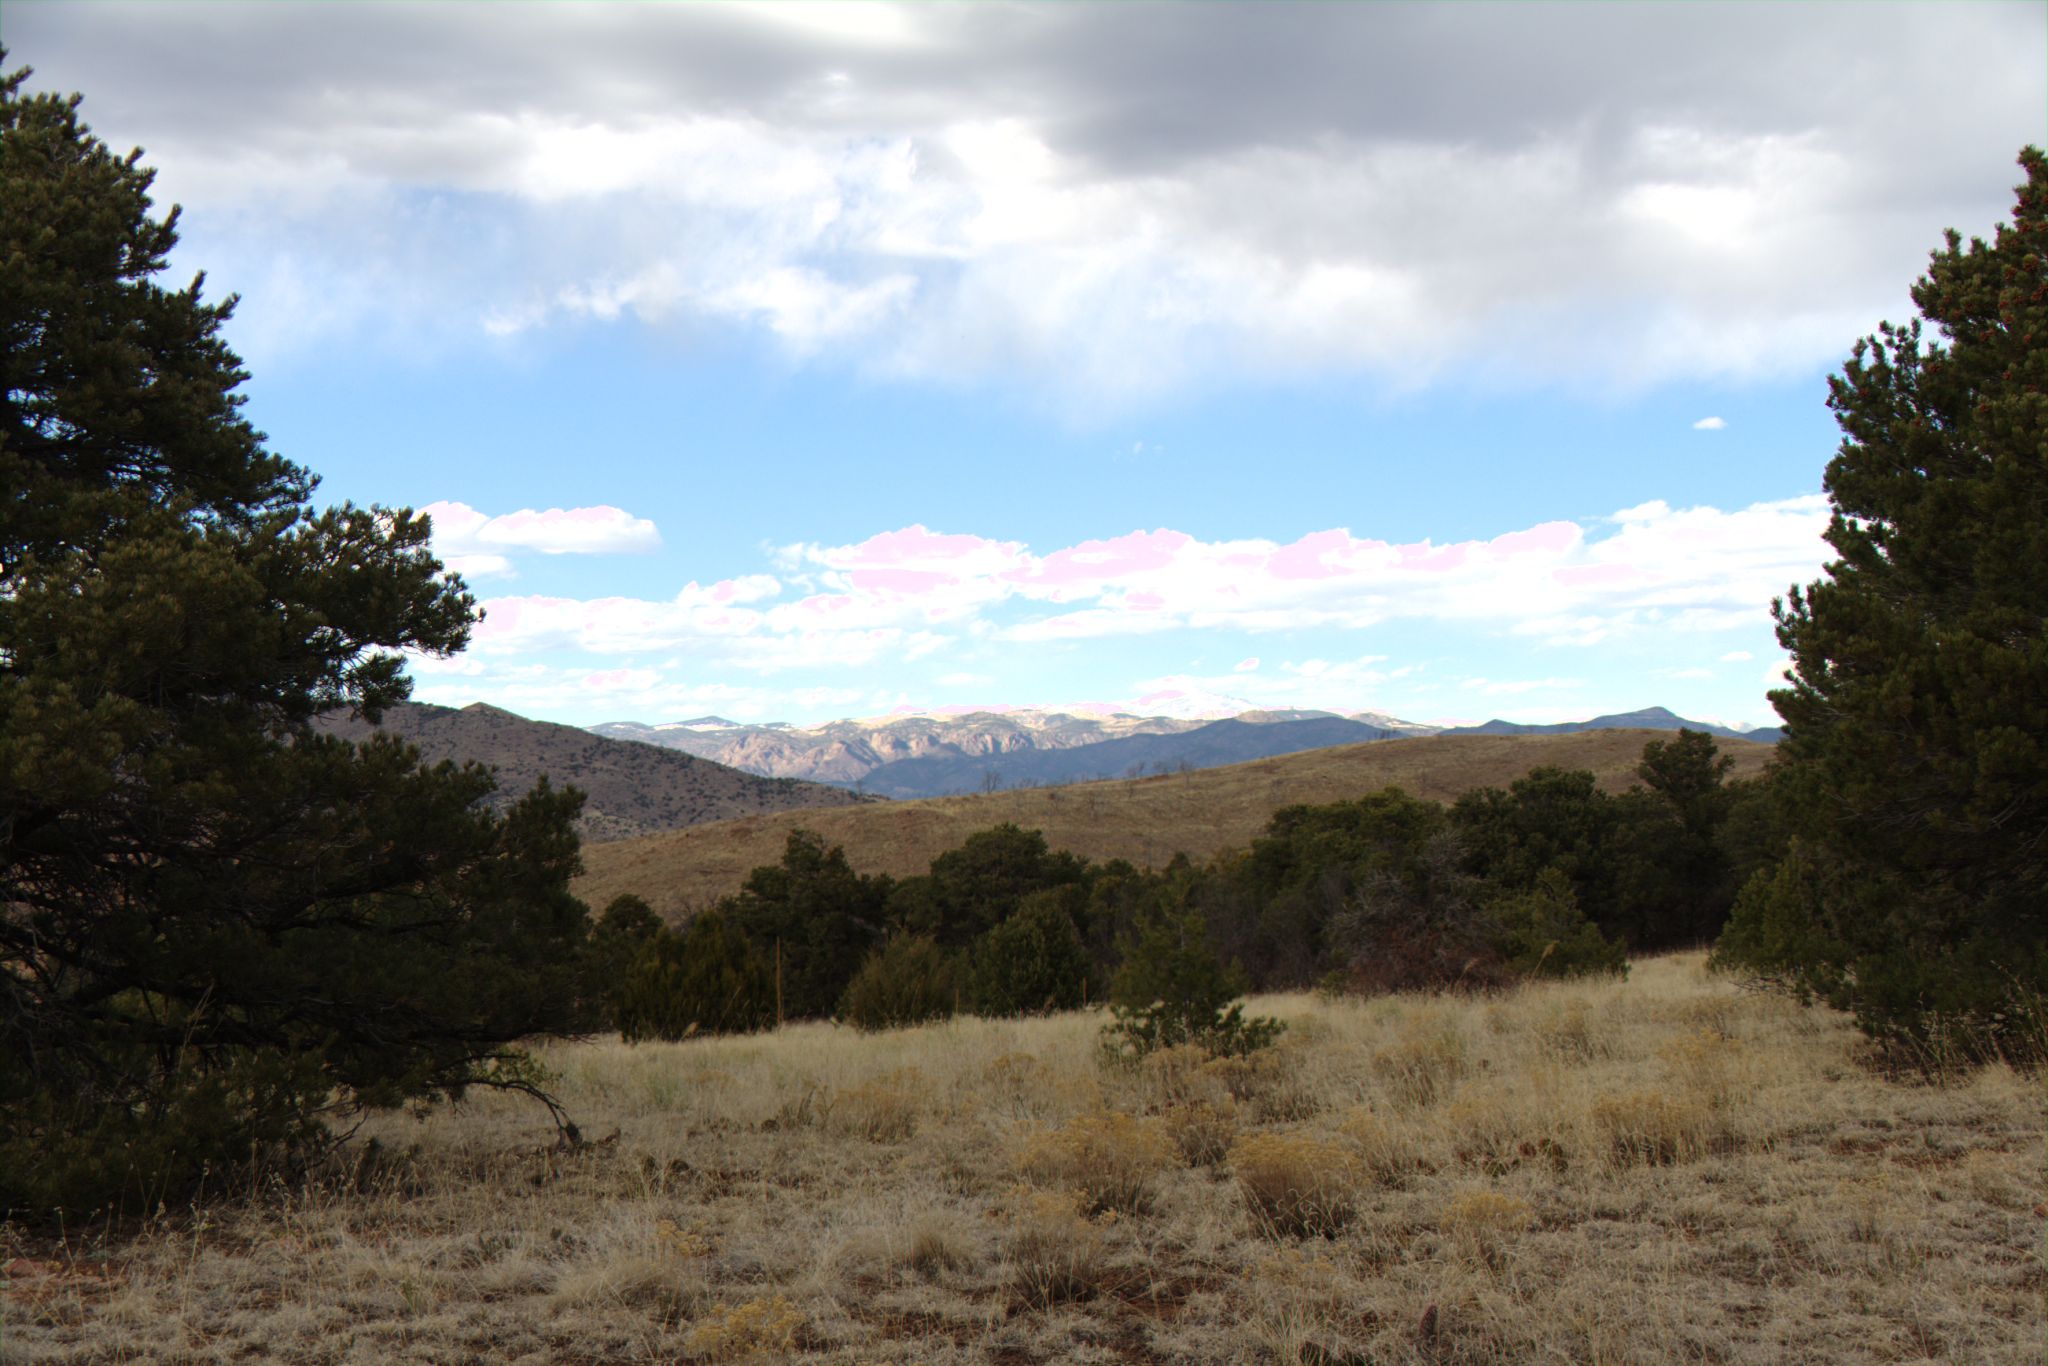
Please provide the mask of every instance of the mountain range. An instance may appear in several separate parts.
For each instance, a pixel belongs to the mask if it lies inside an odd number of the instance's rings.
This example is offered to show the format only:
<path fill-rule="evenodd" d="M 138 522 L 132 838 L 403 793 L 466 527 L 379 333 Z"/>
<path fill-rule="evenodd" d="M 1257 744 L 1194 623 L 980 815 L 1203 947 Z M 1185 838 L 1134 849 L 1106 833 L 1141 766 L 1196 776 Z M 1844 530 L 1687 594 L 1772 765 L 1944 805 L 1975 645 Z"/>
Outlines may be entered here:
<path fill-rule="evenodd" d="M 1534 725 L 1495 720 L 1474 726 L 1442 728 L 1365 711 L 1348 716 L 1314 710 L 1246 711 L 1222 719 L 1117 714 L 1093 716 L 1046 710 L 982 711 L 840 720 L 810 728 L 780 723 L 744 724 L 713 716 L 657 725 L 618 721 L 590 728 L 599 735 L 677 750 L 762 776 L 801 778 L 902 800 L 1024 786 L 1042 786 L 1218 766 L 1337 745 L 1433 734 L 1464 735 L 1562 734 L 1604 729 L 1700 730 L 1724 738 L 1775 743 L 1777 729 L 1743 730 L 1685 719 L 1660 706 L 1578 722 Z"/>
<path fill-rule="evenodd" d="M 404 702 L 388 710 L 377 728 L 415 745 L 427 761 L 481 762 L 497 771 L 498 789 L 488 801 L 499 809 L 512 803 L 545 774 L 557 787 L 574 784 L 588 795 L 578 829 L 588 843 L 625 839 L 707 822 L 807 808 L 855 805 L 863 799 L 845 787 L 749 773 L 673 750 L 609 739 L 575 727 L 531 720 L 481 702 L 459 709 Z M 373 728 L 357 716 L 324 717 L 320 728 L 354 741 L 369 737 Z"/>

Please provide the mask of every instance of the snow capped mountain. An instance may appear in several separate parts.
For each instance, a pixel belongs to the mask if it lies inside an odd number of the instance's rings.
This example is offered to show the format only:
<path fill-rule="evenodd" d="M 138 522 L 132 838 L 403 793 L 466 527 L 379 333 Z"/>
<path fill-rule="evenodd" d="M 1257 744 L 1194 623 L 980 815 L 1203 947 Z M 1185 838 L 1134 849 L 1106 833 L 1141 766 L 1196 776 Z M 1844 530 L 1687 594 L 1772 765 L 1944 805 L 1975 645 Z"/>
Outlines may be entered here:
<path fill-rule="evenodd" d="M 1081 703 L 1058 708 L 950 707 L 841 720 L 805 727 L 781 722 L 749 725 L 713 715 L 655 725 L 619 721 L 589 728 L 599 735 L 674 749 L 759 775 L 825 782 L 901 797 L 972 789 L 978 783 L 1059 782 L 1227 762 L 1324 745 L 1437 734 L 1538 734 L 1621 727 L 1672 730 L 1685 726 L 1730 738 L 1775 742 L 1781 735 L 1775 728 L 1730 728 L 1684 719 L 1662 707 L 1551 725 L 1525 725 L 1496 720 L 1469 726 L 1424 725 L 1368 710 L 1345 714 L 1311 709 L 1263 709 L 1224 694 L 1166 689 L 1144 695 L 1131 704 Z"/>

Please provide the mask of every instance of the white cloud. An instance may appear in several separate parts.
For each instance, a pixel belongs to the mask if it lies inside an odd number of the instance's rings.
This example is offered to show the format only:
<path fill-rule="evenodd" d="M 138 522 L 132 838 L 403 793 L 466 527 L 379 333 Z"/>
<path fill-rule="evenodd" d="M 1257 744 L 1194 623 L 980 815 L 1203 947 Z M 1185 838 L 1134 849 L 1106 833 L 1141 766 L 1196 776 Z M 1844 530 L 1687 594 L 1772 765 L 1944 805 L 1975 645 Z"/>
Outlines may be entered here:
<path fill-rule="evenodd" d="M 909 526 L 842 546 L 796 543 L 762 550 L 779 571 L 686 585 L 669 599 L 505 594 L 487 599 L 462 673 L 433 672 L 438 687 L 483 686 L 471 665 L 499 672 L 580 657 L 598 698 L 620 689 L 653 705 L 676 677 L 789 675 L 849 679 L 860 671 L 931 658 L 941 687 L 981 687 L 1009 673 L 979 663 L 1012 651 L 1109 656 L 1139 640 L 1204 629 L 1313 639 L 1320 651 L 1277 661 L 1247 654 L 1218 677 L 1149 680 L 1187 693 L 1243 695 L 1260 705 L 1392 710 L 1432 705 L 1419 657 L 1391 664 L 1386 649 L 1411 631 L 1489 641 L 1479 659 L 1529 650 L 1629 650 L 1658 657 L 1640 669 L 1690 681 L 1711 671 L 1663 667 L 1701 632 L 1767 631 L 1769 602 L 1787 583 L 1811 578 L 1826 557 L 1827 499 L 1813 495 L 1730 510 L 1646 502 L 1588 524 L 1544 523 L 1480 540 L 1394 544 L 1339 529 L 1311 532 L 1284 544 L 1261 539 L 1207 541 L 1163 527 L 1037 551 L 1022 543 Z M 1446 686 L 1465 696 L 1564 695 L 1585 683 L 1533 664 L 1524 678 L 1477 676 Z M 556 544 L 560 519 L 508 520 L 502 537 L 528 547 Z M 454 535 L 474 545 L 496 520 L 456 503 L 439 511 Z M 1375 653 L 1340 654 L 1377 628 Z"/>
<path fill-rule="evenodd" d="M 1727 425 L 1724 419 L 1718 416 L 1707 416 L 1693 423 L 1692 428 L 1699 431 L 1719 431 L 1725 429 Z"/>
<path fill-rule="evenodd" d="M 580 554 L 650 553 L 660 548 L 660 538 L 654 523 L 610 506 L 520 511 L 492 517 L 462 502 L 438 501 L 418 510 L 432 520 L 432 540 L 436 552 L 452 570 L 470 577 L 511 574 L 513 567 L 508 551 L 528 551 L 551 555 Z"/>
<path fill-rule="evenodd" d="M 1750 662 L 1754 657 L 1750 651 L 1742 650 L 1736 650 L 1725 653 L 1719 657 L 1721 662 Z"/>
<path fill-rule="evenodd" d="M 774 6 L 523 7 L 510 20 L 459 7 L 289 7 L 227 26 L 203 8 L 174 5 L 19 6 L 9 36 L 49 84 L 86 90 L 93 124 L 121 144 L 144 142 L 223 284 L 249 296 L 235 335 L 277 351 L 383 328 L 389 345 L 419 334 L 512 336 L 565 319 L 710 317 L 761 329 L 797 355 L 831 354 L 883 374 L 1030 382 L 1079 402 L 1122 402 L 1194 382 L 1351 371 L 1414 384 L 1446 372 L 1604 386 L 1785 373 L 1835 361 L 1923 263 L 1930 223 L 1983 224 L 2006 209 L 2012 147 L 2038 133 L 2043 17 L 2037 6 L 1888 6 L 1846 34 L 1827 12 L 1731 8 L 1321 9 L 1293 25 L 1232 5 L 1186 12 L 1166 46 L 1142 9 L 874 6 L 803 19 Z M 1601 58 L 1621 46 L 1661 53 L 1654 79 Z M 1228 65 L 1235 97 L 1218 97 L 1212 72 Z"/>
<path fill-rule="evenodd" d="M 564 647 L 636 653 L 691 647 L 747 669 L 783 669 L 811 662 L 871 660 L 890 650 L 909 659 L 970 638 L 1023 643 L 1118 639 L 1192 628 L 1249 631 L 1358 630 L 1400 620 L 1481 627 L 1568 648 L 1648 633 L 1715 632 L 1756 627 L 1785 583 L 1811 577 L 1825 557 L 1826 500 L 1815 495 L 1731 510 L 1646 503 L 1604 519 L 1610 530 L 1593 536 L 1573 523 L 1547 523 L 1474 542 L 1392 544 L 1337 529 L 1309 533 L 1285 545 L 1266 540 L 1206 541 L 1172 530 L 1139 531 L 1037 553 L 1018 543 L 910 526 L 843 547 L 800 544 L 776 548 L 771 557 L 803 591 L 791 597 L 778 576 L 758 574 L 682 589 L 672 601 L 508 596 L 490 600 L 474 648 L 503 654 Z M 540 517 L 511 523 L 504 537 L 524 545 L 552 544 L 561 527 Z M 496 520 L 450 504 L 451 536 L 473 545 Z M 1341 667 L 1317 658 L 1285 663 L 1282 671 L 1304 677 L 1382 662 L 1371 656 Z M 1232 672 L 1254 673 L 1260 660 L 1251 655 Z"/>

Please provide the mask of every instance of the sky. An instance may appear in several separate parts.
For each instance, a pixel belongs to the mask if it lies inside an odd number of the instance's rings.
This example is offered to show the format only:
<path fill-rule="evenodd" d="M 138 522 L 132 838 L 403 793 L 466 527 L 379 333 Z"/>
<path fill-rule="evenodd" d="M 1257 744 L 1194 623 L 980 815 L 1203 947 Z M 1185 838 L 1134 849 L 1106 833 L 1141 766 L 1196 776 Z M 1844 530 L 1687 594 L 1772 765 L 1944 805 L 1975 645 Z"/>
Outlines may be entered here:
<path fill-rule="evenodd" d="M 1908 291 L 1947 226 L 1982 235 L 2009 213 L 2019 147 L 2048 138 L 2048 5 L 2036 4 L 1127 4 L 265 5 L 4 1 L 0 38 L 36 88 L 80 92 L 93 130 L 156 169 L 158 203 L 183 206 L 173 276 L 242 299 L 226 333 L 252 373 L 246 410 L 277 452 L 321 474 L 320 499 L 419 508 L 486 615 L 462 655 L 413 660 L 416 699 L 580 724 L 703 716 L 803 723 L 904 710 L 1097 704 L 1162 715 L 1293 706 L 1430 721 L 1565 720 L 1652 705 L 1731 724 L 1769 724 L 1781 667 L 1769 604 L 1828 560 L 1823 471 L 1838 442 L 1826 386 L 1858 337 L 1913 313 Z"/>

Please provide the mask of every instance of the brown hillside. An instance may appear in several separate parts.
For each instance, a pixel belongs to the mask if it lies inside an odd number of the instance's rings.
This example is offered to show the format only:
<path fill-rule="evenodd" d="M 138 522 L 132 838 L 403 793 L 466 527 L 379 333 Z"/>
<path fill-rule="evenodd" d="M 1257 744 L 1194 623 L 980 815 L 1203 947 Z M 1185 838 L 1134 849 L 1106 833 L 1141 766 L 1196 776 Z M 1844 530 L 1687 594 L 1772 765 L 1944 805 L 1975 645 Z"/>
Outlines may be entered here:
<path fill-rule="evenodd" d="M 1553 765 L 1592 770 L 1607 790 L 1620 791 L 1635 783 L 1634 770 L 1646 741 L 1671 738 L 1669 731 L 1605 730 L 1562 735 L 1430 736 L 1337 747 L 1168 776 L 744 817 L 585 849 L 587 873 L 577 884 L 578 895 L 599 908 L 621 892 L 635 892 L 670 917 L 700 907 L 738 889 L 753 867 L 779 860 L 789 832 L 801 826 L 844 848 L 855 869 L 901 876 L 923 873 L 933 857 L 957 845 L 970 833 L 1004 821 L 1043 831 L 1051 845 L 1097 860 L 1122 857 L 1142 866 L 1161 866 L 1179 851 L 1198 859 L 1250 842 L 1282 805 L 1332 802 L 1395 785 L 1422 797 L 1447 801 L 1475 787 L 1505 785 L 1535 767 Z M 1755 742 L 1721 740 L 1740 777 L 1761 772 L 1773 749 Z"/>
<path fill-rule="evenodd" d="M 845 789 L 789 779 L 763 778 L 670 749 L 601 737 L 574 727 L 530 720 L 482 703 L 458 709 L 406 702 L 386 713 L 381 729 L 414 744 L 428 761 L 478 762 L 497 770 L 499 788 L 492 801 L 501 807 L 527 792 L 543 774 L 557 787 L 575 785 L 588 795 L 579 829 L 587 841 L 619 840 L 760 813 L 850 805 L 862 800 Z M 349 739 L 362 740 L 372 729 L 357 717 L 328 717 L 323 728 Z"/>

